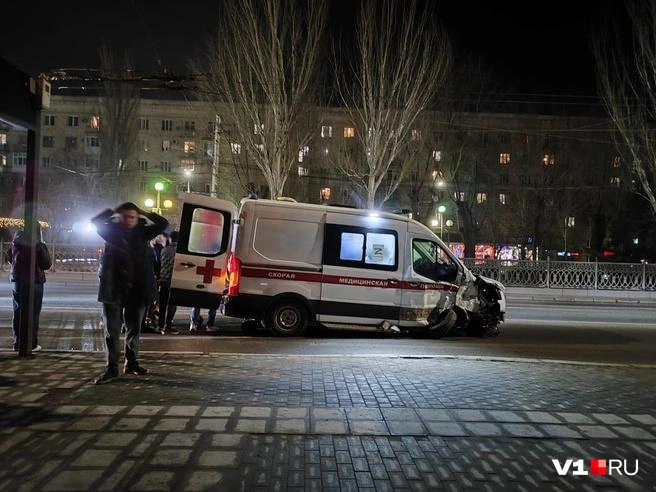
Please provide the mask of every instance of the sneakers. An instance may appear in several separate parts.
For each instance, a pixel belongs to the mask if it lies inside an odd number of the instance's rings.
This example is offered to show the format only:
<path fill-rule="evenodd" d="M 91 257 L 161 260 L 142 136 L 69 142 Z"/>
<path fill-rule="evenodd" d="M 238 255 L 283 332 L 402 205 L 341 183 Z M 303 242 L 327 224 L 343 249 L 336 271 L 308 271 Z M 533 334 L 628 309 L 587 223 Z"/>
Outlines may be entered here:
<path fill-rule="evenodd" d="M 126 364 L 124 367 L 124 374 L 143 375 L 147 374 L 148 370 L 142 367 L 137 363 L 132 363 L 134 364 Z"/>
<path fill-rule="evenodd" d="M 172 327 L 165 327 L 161 329 L 160 332 L 163 335 L 169 334 L 176 335 L 180 333 L 180 332 Z"/>
<path fill-rule="evenodd" d="M 42 350 L 42 347 L 41 346 L 37 344 L 36 346 L 32 348 L 32 352 L 37 352 Z"/>
<path fill-rule="evenodd" d="M 116 370 L 112 370 L 108 369 L 94 380 L 96 385 L 105 384 L 110 382 L 118 377 L 118 371 Z"/>

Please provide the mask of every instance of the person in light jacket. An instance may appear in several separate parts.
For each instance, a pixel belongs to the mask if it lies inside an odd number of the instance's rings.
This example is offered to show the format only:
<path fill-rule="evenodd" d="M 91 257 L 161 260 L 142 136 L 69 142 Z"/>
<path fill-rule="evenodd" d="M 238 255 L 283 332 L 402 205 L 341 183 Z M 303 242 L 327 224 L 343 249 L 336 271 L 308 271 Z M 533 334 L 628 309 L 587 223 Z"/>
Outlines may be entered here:
<path fill-rule="evenodd" d="M 25 308 L 28 302 L 30 273 L 30 246 L 25 240 L 24 231 L 16 231 L 11 247 L 11 280 L 14 284 L 13 289 L 13 317 L 12 322 L 13 350 L 18 351 L 18 346 L 21 310 Z M 44 290 L 44 284 L 46 280 L 45 271 L 51 267 L 51 257 L 46 245 L 42 240 L 40 227 L 37 221 L 36 228 L 36 264 L 34 282 L 33 328 L 32 351 L 38 351 L 42 349 L 38 342 L 39 322 Z"/>
<path fill-rule="evenodd" d="M 155 213 L 148 213 L 138 208 L 134 203 L 127 202 L 120 205 L 114 210 L 106 209 L 91 220 L 98 233 L 105 241 L 105 247 L 99 271 L 99 288 L 98 301 L 103 304 L 103 316 L 105 328 L 106 370 L 95 380 L 96 384 L 108 383 L 117 377 L 120 354 L 120 330 L 124 321 L 126 329 L 124 374 L 145 375 L 148 371 L 139 365 L 138 358 L 139 337 L 141 324 L 148 306 L 158 298 L 157 288 L 153 266 L 152 253 L 147 242 L 163 232 L 168 225 L 168 220 Z"/>

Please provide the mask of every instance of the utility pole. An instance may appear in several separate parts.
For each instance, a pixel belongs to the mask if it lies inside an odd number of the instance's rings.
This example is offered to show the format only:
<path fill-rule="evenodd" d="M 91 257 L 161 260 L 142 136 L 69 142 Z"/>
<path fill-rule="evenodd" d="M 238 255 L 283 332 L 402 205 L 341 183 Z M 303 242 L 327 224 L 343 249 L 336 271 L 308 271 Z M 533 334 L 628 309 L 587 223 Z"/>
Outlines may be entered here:
<path fill-rule="evenodd" d="M 215 114 L 214 133 L 214 141 L 212 166 L 211 175 L 211 180 L 210 197 L 217 197 L 218 176 L 219 156 L 219 147 L 220 149 L 219 140 L 219 132 L 220 116 L 217 114 Z"/>

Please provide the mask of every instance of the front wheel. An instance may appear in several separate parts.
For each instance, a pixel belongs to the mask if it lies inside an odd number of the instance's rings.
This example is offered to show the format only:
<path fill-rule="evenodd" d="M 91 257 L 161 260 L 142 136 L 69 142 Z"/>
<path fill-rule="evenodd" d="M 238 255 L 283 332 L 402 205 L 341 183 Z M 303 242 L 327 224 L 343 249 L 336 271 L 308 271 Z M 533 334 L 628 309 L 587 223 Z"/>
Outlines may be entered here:
<path fill-rule="evenodd" d="M 291 300 L 285 300 L 277 303 L 270 309 L 268 319 L 267 327 L 276 334 L 282 336 L 298 336 L 302 334 L 307 327 L 308 321 L 308 316 L 307 311 L 303 305 L 297 301 Z"/>

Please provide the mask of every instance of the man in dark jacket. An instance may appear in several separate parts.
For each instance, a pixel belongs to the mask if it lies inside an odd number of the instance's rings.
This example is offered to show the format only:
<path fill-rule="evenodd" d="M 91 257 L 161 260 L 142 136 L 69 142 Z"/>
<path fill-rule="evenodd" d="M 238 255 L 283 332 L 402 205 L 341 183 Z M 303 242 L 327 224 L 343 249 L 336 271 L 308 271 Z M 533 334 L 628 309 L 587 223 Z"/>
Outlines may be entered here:
<path fill-rule="evenodd" d="M 134 203 L 126 202 L 113 210 L 107 209 L 92 219 L 98 233 L 106 242 L 99 272 L 99 291 L 98 300 L 103 303 L 103 313 L 106 341 L 106 371 L 96 379 L 96 385 L 109 382 L 118 376 L 118 366 L 120 355 L 120 331 L 124 321 L 126 328 L 124 374 L 146 375 L 147 370 L 140 366 L 137 361 L 140 329 L 143 318 L 148 305 L 157 300 L 158 295 L 153 267 L 152 254 L 148 246 L 148 242 L 162 232 L 168 225 L 167 220 L 155 213 L 148 213 L 138 208 Z M 140 216 L 147 218 L 152 223 L 148 224 Z"/>

